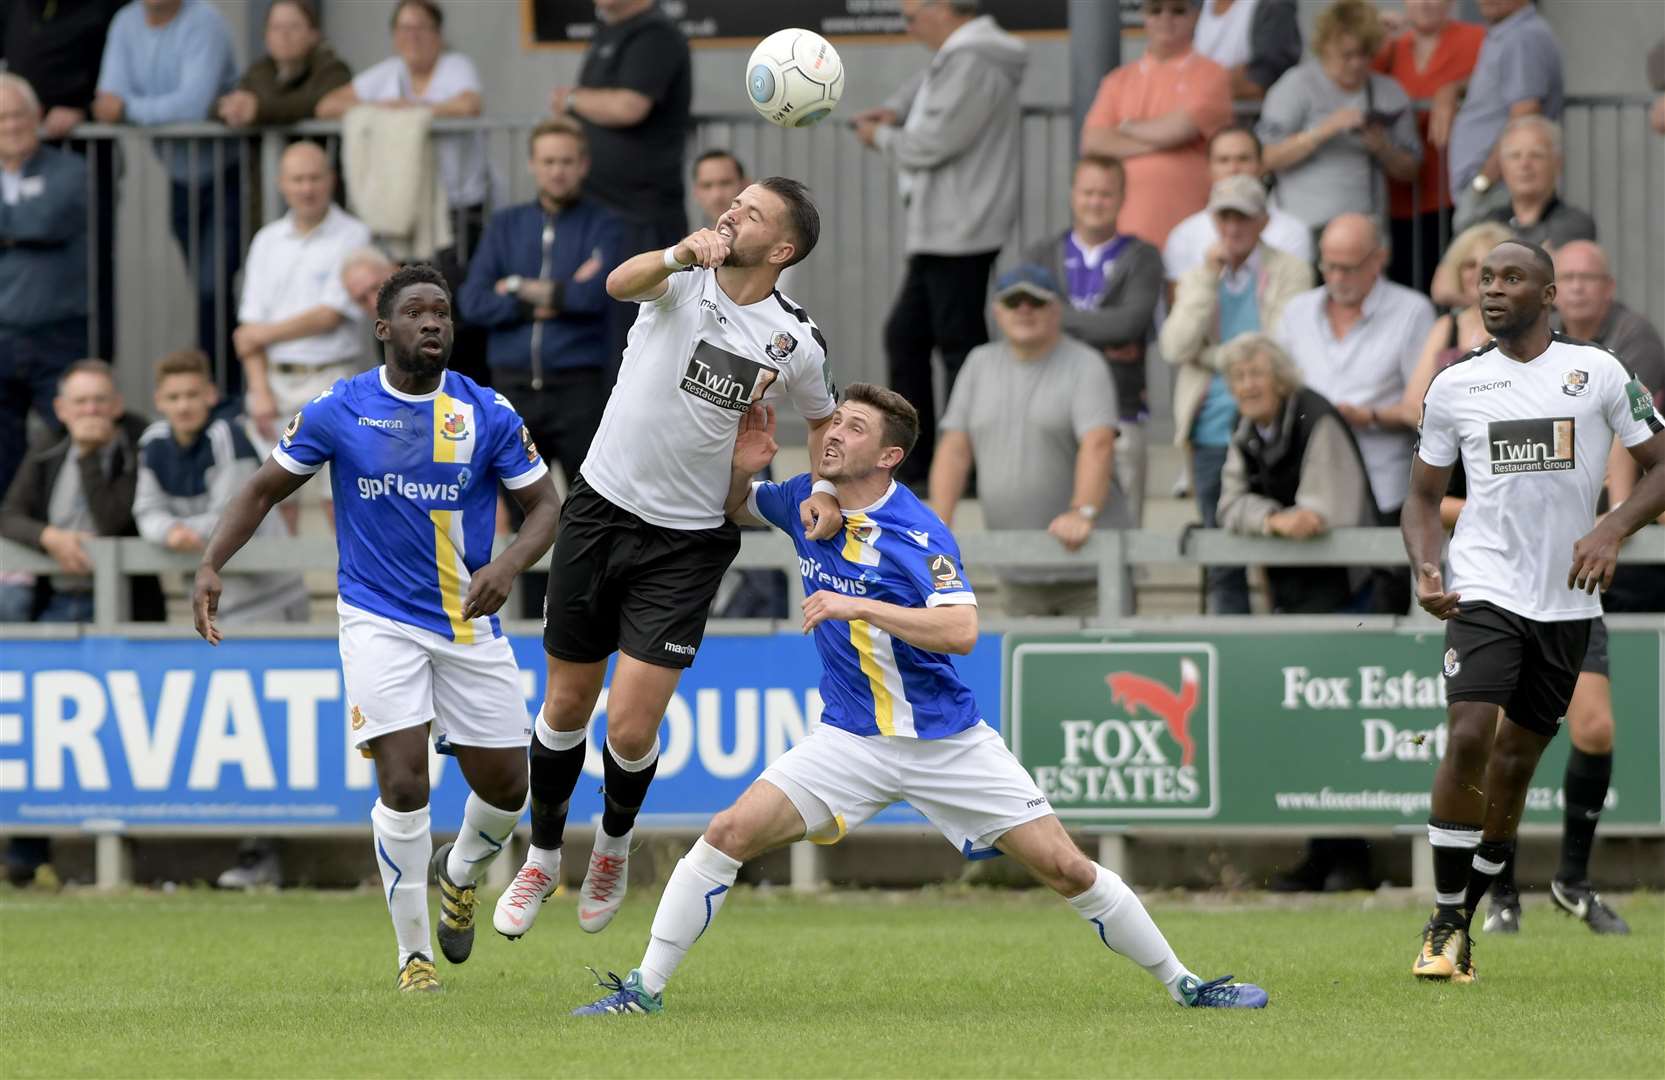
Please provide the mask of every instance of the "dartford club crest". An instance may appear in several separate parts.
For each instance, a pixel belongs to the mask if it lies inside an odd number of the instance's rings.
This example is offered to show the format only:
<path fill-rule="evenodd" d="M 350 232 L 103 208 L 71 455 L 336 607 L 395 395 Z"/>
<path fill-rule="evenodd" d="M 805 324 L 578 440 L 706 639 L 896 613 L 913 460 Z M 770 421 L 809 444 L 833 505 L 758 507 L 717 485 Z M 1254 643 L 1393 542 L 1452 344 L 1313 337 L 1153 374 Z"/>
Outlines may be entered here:
<path fill-rule="evenodd" d="M 1459 673 L 1461 666 L 1456 648 L 1448 648 L 1444 654 L 1442 671 L 1446 678 L 1453 678 Z"/>
<path fill-rule="evenodd" d="M 445 412 L 441 430 L 441 436 L 450 441 L 462 441 L 468 437 L 467 422 L 467 416 L 460 412 Z"/>
<path fill-rule="evenodd" d="M 365 718 L 359 705 L 353 704 L 350 710 L 350 721 L 351 729 L 356 731 L 362 728 L 365 723 Z"/>
<path fill-rule="evenodd" d="M 1584 395 L 1587 391 L 1589 375 L 1587 371 L 1577 369 L 1573 369 L 1564 373 L 1562 390 L 1564 394 L 1575 397 Z"/>
<path fill-rule="evenodd" d="M 790 333 L 783 331 L 776 331 L 771 337 L 770 341 L 765 350 L 770 357 L 777 361 L 784 361 L 796 347 L 797 341 Z"/>

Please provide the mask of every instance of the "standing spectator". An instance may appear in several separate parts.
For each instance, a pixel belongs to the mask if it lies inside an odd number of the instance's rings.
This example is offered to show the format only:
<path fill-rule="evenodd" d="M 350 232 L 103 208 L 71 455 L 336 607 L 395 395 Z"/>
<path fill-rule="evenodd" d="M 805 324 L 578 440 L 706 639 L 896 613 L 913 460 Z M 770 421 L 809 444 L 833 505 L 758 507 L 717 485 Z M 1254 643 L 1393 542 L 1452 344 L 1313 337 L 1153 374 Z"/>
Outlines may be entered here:
<path fill-rule="evenodd" d="M 1317 231 L 1342 212 L 1366 213 L 1386 221 L 1387 200 L 1386 177 L 1407 182 L 1415 177 L 1421 162 L 1421 147 L 1409 98 L 1396 81 L 1370 71 L 1370 60 L 1380 48 L 1384 33 L 1376 9 L 1364 0 L 1338 0 L 1319 16 L 1314 37 L 1315 59 L 1290 70 L 1267 94 L 1258 126 L 1268 168 L 1277 174 L 1276 203 Z"/>
<path fill-rule="evenodd" d="M 1488 219 L 1508 224 L 1517 239 L 1553 250 L 1574 240 L 1596 241 L 1596 225 L 1590 213 L 1562 201 L 1556 192 L 1562 165 L 1562 132 L 1559 124 L 1540 115 L 1528 114 L 1510 121 L 1499 141 L 1499 160 L 1509 202 L 1488 214 Z"/>
<path fill-rule="evenodd" d="M 65 141 L 73 128 L 89 119 L 110 22 L 125 0 L 80 0 L 74 4 L 55 0 L 10 0 L 0 18 L 0 56 L 4 69 L 32 85 L 43 111 L 40 134 L 49 144 Z M 96 301 L 95 340 L 88 347 L 95 356 L 115 360 L 115 298 L 114 243 L 117 188 L 116 144 L 107 138 L 67 142 L 66 147 L 83 156 L 94 176 L 91 193 L 96 224 L 94 286 L 88 290 Z"/>
<path fill-rule="evenodd" d="M 568 119 L 541 122 L 529 135 L 529 166 L 538 190 L 536 200 L 494 213 L 458 298 L 462 316 L 488 330 L 487 358 L 494 388 L 514 402 L 546 460 L 558 460 L 569 484 L 576 476 L 597 427 L 608 396 L 608 302 L 604 279 L 621 259 L 623 226 L 606 207 L 580 192 L 590 164 L 583 129 Z M 528 600 L 542 600 L 538 589 L 525 589 Z"/>
<path fill-rule="evenodd" d="M 1172 227 L 1207 204 L 1210 184 L 1207 160 L 1207 140 L 1232 120 L 1231 79 L 1226 69 L 1193 49 L 1193 37 L 1198 17 L 1197 0 L 1145 0 L 1143 10 L 1147 50 L 1138 60 L 1115 69 L 1105 77 L 1084 120 L 1080 143 L 1082 153 L 1118 157 L 1127 167 L 1129 197 L 1121 219 L 1125 229 L 1161 250 Z"/>
<path fill-rule="evenodd" d="M 70 363 L 83 355 L 87 344 L 87 166 L 79 156 L 40 144 L 41 107 L 29 83 L 14 75 L 0 73 L 0 395 L 9 413 L 0 424 L 0 492 L 9 484 L 25 454 L 27 421 L 31 405 L 49 427 L 57 427 L 52 406 L 60 376 Z"/>
<path fill-rule="evenodd" d="M 1180 222 L 1170 233 L 1162 255 L 1167 280 L 1175 283 L 1188 271 L 1203 264 L 1208 251 L 1219 239 L 1213 214 L 1206 207 Z M 1218 131 L 1209 142 L 1209 166 L 1212 182 L 1216 184 L 1227 176 L 1244 175 L 1262 181 L 1265 173 L 1260 139 L 1249 127 L 1233 126 Z M 1269 247 L 1310 264 L 1315 261 L 1312 232 L 1301 219 L 1275 207 L 1267 206 L 1267 222 L 1260 239 Z"/>
<path fill-rule="evenodd" d="M 1146 483 L 1145 422 L 1148 418 L 1146 342 L 1154 326 L 1156 308 L 1163 294 L 1162 258 L 1152 245 L 1116 229 L 1125 194 L 1124 165 L 1114 158 L 1086 157 L 1076 163 L 1071 190 L 1071 229 L 1031 246 L 1025 261 L 1045 268 L 1066 287 L 1068 304 L 1062 309 L 1062 328 L 1067 335 L 1100 351 L 1110 368 L 1119 408 L 1115 454 L 1118 482 L 1125 493 L 1131 522 L 1136 528 L 1141 522 Z"/>
<path fill-rule="evenodd" d="M 124 416 L 123 403 L 109 365 L 99 360 L 78 360 L 61 376 L 54 408 L 68 435 L 62 440 L 29 454 L 7 491 L 0 512 L 0 536 L 48 553 L 61 569 L 52 575 L 46 601 L 37 619 L 46 622 L 89 622 L 93 615 L 93 565 L 83 543 L 95 537 L 135 536 L 133 502 L 138 470 L 137 442 L 147 423 L 141 418 Z M 166 616 L 161 591 L 155 577 L 130 577 L 131 618 L 135 621 L 160 621 Z M 17 598 L 8 594 L 0 609 L 17 611 Z M 0 585 L 5 593 L 34 586 Z"/>
<path fill-rule="evenodd" d="M 1079 550 L 1096 527 L 1128 528 L 1132 519 L 1115 478 L 1113 462 L 1117 414 L 1116 390 L 1099 354 L 1062 334 L 1062 288 L 1049 270 L 1029 263 L 1004 273 L 996 284 L 995 317 L 1003 338 L 973 350 L 952 393 L 942 421 L 942 439 L 930 475 L 930 505 L 949 526 L 975 461 L 981 508 L 990 529 L 1046 529 L 1066 550 Z M 1000 575 L 1008 615 L 1097 615 L 1096 566 L 1059 570 L 1003 570 Z"/>
<path fill-rule="evenodd" d="M 583 190 L 612 209 L 632 227 L 624 249 L 632 252 L 677 244 L 688 231 L 682 175 L 692 96 L 692 65 L 687 39 L 653 0 L 595 0 L 599 24 L 584 55 L 577 87 L 558 86 L 550 95 L 552 115 L 570 116 L 581 124 L 591 150 L 592 166 Z M 623 308 L 634 319 L 634 306 Z"/>
<path fill-rule="evenodd" d="M 146 126 L 208 120 L 217 98 L 231 88 L 236 76 L 230 31 L 218 10 L 204 0 L 134 0 L 119 11 L 111 23 L 93 107 L 94 120 L 111 124 L 125 122 Z M 236 320 L 232 283 L 240 267 L 243 252 L 241 174 L 235 144 L 219 139 L 163 140 L 160 146 L 171 178 L 171 226 L 196 285 L 197 346 L 226 365 L 220 372 L 229 391 L 240 390 L 240 378 L 229 339 Z"/>
<path fill-rule="evenodd" d="M 1450 187 L 1457 204 L 1452 228 L 1460 230 L 1502 203 L 1501 194 L 1492 190 L 1502 174 L 1498 149 L 1507 122 L 1522 115 L 1541 114 L 1552 120 L 1560 120 L 1564 101 L 1562 65 L 1559 47 L 1550 26 L 1539 14 L 1532 0 L 1478 0 L 1479 11 L 1489 25 L 1464 96 L 1452 125 L 1448 155 Z"/>
<path fill-rule="evenodd" d="M 1432 100 L 1432 110 L 1416 110 L 1415 117 L 1422 148 L 1421 168 L 1414 182 L 1392 181 L 1389 186 L 1391 257 L 1389 279 L 1422 292 L 1429 291 L 1444 236 L 1448 234 L 1452 202 L 1446 154 L 1460 90 L 1473 71 L 1485 32 L 1483 27 L 1451 19 L 1452 0 L 1404 0 L 1408 29 L 1388 42 L 1376 56 L 1373 70 L 1393 78 L 1413 101 Z"/>
<path fill-rule="evenodd" d="M 397 270 L 398 266 L 377 247 L 366 245 L 351 250 L 343 260 L 340 272 L 341 283 L 349 300 L 360 313 L 366 326 L 372 325 L 377 317 L 376 301 L 382 284 Z M 380 349 L 372 346 L 368 355 L 379 360 Z"/>
<path fill-rule="evenodd" d="M 236 88 L 219 100 L 216 111 L 221 120 L 231 126 L 290 124 L 312 118 L 325 94 L 351 82 L 351 70 L 322 39 L 317 16 L 310 0 L 275 0 L 267 10 L 263 39 L 268 54 L 252 64 L 239 81 Z"/>
<path fill-rule="evenodd" d="M 1295 0 L 1203 0 L 1195 34 L 1196 51 L 1226 69 L 1230 77 L 1232 98 L 1238 101 L 1260 101 L 1281 75 L 1300 60 L 1301 39 Z"/>
<path fill-rule="evenodd" d="M 1384 524 L 1396 525 L 1407 492 L 1413 443 L 1410 430 L 1400 420 L 1397 409 L 1436 314 L 1426 296 L 1382 278 L 1387 258 L 1376 221 L 1363 215 L 1346 213 L 1329 223 L 1320 240 L 1320 267 L 1326 284 L 1293 298 L 1286 307 L 1274 335 L 1295 360 L 1307 385 L 1330 401 L 1354 429 Z M 1375 611 L 1402 615 L 1409 607 L 1410 583 L 1404 572 L 1396 568 L 1376 574 Z"/>
<path fill-rule="evenodd" d="M 1017 217 L 1020 121 L 1018 91 L 1027 62 L 1027 48 L 968 0 L 903 0 L 909 34 L 935 53 L 926 70 L 902 85 L 882 107 L 857 114 L 852 120 L 859 141 L 882 152 L 896 167 L 906 216 L 904 247 L 908 259 L 905 277 L 883 328 L 890 386 L 909 400 L 919 412 L 920 430 L 917 446 L 897 470 L 898 481 L 918 486 L 928 477 L 938 428 L 931 354 L 940 352 L 948 394 L 970 349 L 989 341 L 984 312 L 989 273 Z"/>
<path fill-rule="evenodd" d="M 171 551 L 200 553 L 227 503 L 260 466 L 261 458 L 238 422 L 211 416 L 218 399 L 207 357 L 195 349 L 164 355 L 155 368 L 155 404 L 162 418 L 145 430 L 138 444 L 139 463 L 132 513 L 140 536 Z M 220 622 L 305 621 L 308 603 L 303 581 L 299 573 L 227 574 L 217 616 Z M 276 517 L 269 517 L 255 535 L 270 538 L 288 537 L 288 531 Z"/>
<path fill-rule="evenodd" d="M 284 216 L 260 229 L 250 246 L 235 341 L 248 386 L 246 410 L 260 437 L 275 443 L 281 423 L 340 379 L 351 377 L 361 369 L 364 353 L 359 314 L 341 283 L 341 266 L 347 253 L 370 242 L 369 228 L 331 201 L 335 177 L 320 146 L 303 140 L 287 148 L 280 161 L 278 188 L 289 208 Z"/>
<path fill-rule="evenodd" d="M 1222 364 L 1241 418 L 1234 433 L 1223 474 L 1218 516 L 1221 527 L 1241 535 L 1313 539 L 1338 528 L 1376 526 L 1379 518 L 1364 463 L 1351 428 L 1334 407 L 1318 393 L 1302 385 L 1300 373 L 1287 353 L 1265 334 L 1241 335 L 1221 349 Z M 1273 613 L 1317 614 L 1355 611 L 1370 575 L 1366 569 L 1331 565 L 1270 566 L 1265 569 Z"/>
<path fill-rule="evenodd" d="M 1177 285 L 1173 307 L 1162 327 L 1158 344 L 1165 361 L 1178 367 L 1173 400 L 1176 444 L 1189 448 L 1191 472 L 1203 528 L 1216 528 L 1222 473 L 1237 419 L 1235 404 L 1223 375 L 1220 347 L 1244 333 L 1264 332 L 1277 324 L 1289 300 L 1313 284 L 1310 263 L 1271 248 L 1262 240 L 1267 221 L 1266 194 L 1257 177 L 1242 174 L 1225 177 L 1214 185 L 1209 205 L 1219 239 L 1207 250 L 1202 264 L 1183 273 Z M 1247 579 L 1241 567 L 1210 567 L 1207 572 L 1206 609 L 1213 614 L 1247 614 L 1249 610 Z"/>

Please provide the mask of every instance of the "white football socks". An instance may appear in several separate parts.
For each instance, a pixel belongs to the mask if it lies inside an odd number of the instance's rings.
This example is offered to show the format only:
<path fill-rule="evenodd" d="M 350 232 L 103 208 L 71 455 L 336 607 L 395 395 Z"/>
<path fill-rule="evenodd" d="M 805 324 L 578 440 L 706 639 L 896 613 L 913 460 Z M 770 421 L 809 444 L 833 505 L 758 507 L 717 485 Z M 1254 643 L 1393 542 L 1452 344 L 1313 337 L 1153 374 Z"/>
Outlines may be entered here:
<path fill-rule="evenodd" d="M 427 899 L 428 864 L 432 854 L 429 807 L 425 805 L 415 811 L 401 812 L 390 810 L 378 799 L 371 813 L 377 860 L 398 944 L 398 964 L 401 969 L 412 954 L 419 952 L 431 960 L 434 954 L 430 944 L 430 926 Z"/>
<path fill-rule="evenodd" d="M 471 791 L 467 798 L 462 826 L 447 859 L 446 872 L 454 884 L 465 887 L 482 881 L 486 871 L 503 849 L 525 809 L 525 804 L 515 810 L 503 810 L 490 804 Z"/>
<path fill-rule="evenodd" d="M 1180 980 L 1191 973 L 1179 960 L 1135 894 L 1116 874 L 1095 863 L 1097 871 L 1096 883 L 1080 895 L 1068 899 L 1069 904 L 1085 919 L 1094 925 L 1102 942 L 1112 950 L 1133 960 L 1162 982 L 1175 1001 L 1184 1002 L 1179 989 Z"/>
<path fill-rule="evenodd" d="M 742 864 L 709 844 L 701 837 L 676 866 L 664 890 L 652 924 L 650 942 L 640 966 L 644 989 L 656 996 L 662 992 L 689 949 L 714 919 Z"/>

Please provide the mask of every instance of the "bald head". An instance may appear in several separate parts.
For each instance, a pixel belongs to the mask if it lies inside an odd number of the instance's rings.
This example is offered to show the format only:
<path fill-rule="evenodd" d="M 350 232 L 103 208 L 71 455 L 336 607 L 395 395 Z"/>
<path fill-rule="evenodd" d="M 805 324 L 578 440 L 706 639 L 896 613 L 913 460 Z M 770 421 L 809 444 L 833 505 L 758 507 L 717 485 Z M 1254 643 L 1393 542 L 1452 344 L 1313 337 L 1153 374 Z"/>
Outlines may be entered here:
<path fill-rule="evenodd" d="M 1554 269 L 1557 286 L 1555 307 L 1567 332 L 1575 338 L 1592 339 L 1597 336 L 1611 309 L 1616 295 L 1616 286 L 1606 254 L 1594 241 L 1570 241 L 1554 253 Z"/>
<path fill-rule="evenodd" d="M 294 217 L 296 224 L 305 230 L 317 225 L 327 213 L 334 190 L 334 172 L 326 155 L 318 145 L 309 141 L 300 141 L 291 145 L 281 157 L 278 180 L 279 190 Z"/>
<path fill-rule="evenodd" d="M 1379 280 L 1386 258 L 1377 226 L 1372 218 L 1356 213 L 1338 215 L 1325 227 L 1320 240 L 1320 260 L 1327 292 L 1331 301 L 1344 307 L 1360 306 Z"/>

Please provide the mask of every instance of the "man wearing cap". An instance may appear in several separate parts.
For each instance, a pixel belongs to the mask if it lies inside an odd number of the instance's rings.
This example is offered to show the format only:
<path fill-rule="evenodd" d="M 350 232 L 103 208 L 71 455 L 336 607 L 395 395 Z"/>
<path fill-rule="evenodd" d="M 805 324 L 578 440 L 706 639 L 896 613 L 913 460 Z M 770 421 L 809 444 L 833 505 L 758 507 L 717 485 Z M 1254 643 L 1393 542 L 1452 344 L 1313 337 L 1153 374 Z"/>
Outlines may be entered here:
<path fill-rule="evenodd" d="M 1159 335 L 1162 357 L 1178 368 L 1173 398 L 1176 443 L 1190 448 L 1193 482 L 1203 527 L 1215 528 L 1222 473 L 1238 414 L 1221 365 L 1220 346 L 1242 333 L 1265 332 L 1278 325 L 1285 303 L 1314 284 L 1310 264 L 1267 246 L 1261 238 L 1268 221 L 1265 190 L 1256 177 L 1232 174 L 1214 183 L 1208 205 L 1218 237 L 1206 252 L 1202 264 L 1184 272 L 1178 280 L 1172 309 Z M 1208 570 L 1208 611 L 1215 614 L 1247 614 L 1249 609 L 1246 575 L 1241 567 L 1215 567 Z"/>
<path fill-rule="evenodd" d="M 954 385 L 940 429 L 938 446 L 929 477 L 929 502 L 949 526 L 974 462 L 982 511 L 989 529 L 1046 530 L 1067 550 L 1078 550 L 1096 528 L 1128 528 L 1133 524 L 1112 466 L 1118 413 L 1116 392 L 1101 354 L 1062 333 L 1062 287 L 1050 269 L 1026 263 L 1005 273 L 997 280 L 994 311 L 1001 339 L 973 349 Z M 1076 570 L 1009 570 L 1001 573 L 1001 589 L 1008 615 L 1092 615 L 1097 613 L 1096 567 Z"/>

